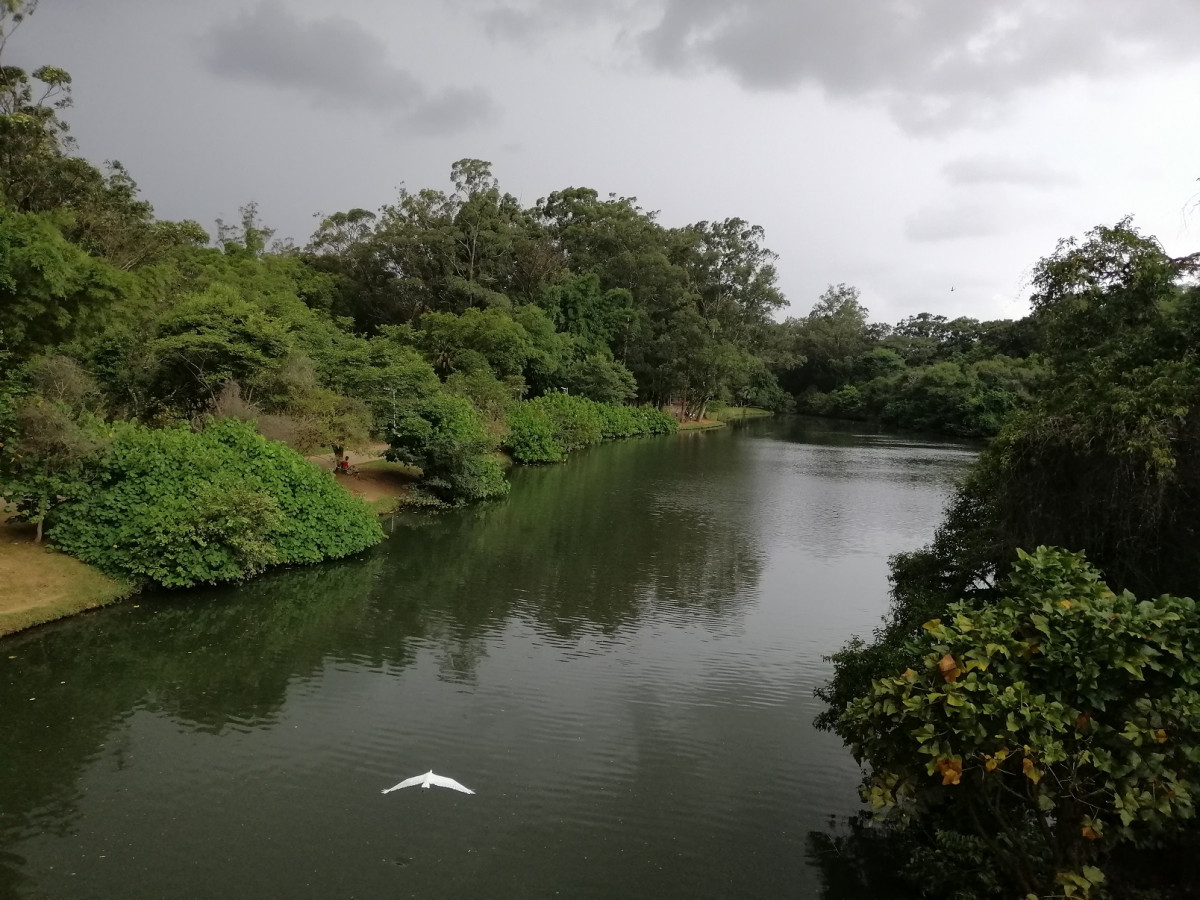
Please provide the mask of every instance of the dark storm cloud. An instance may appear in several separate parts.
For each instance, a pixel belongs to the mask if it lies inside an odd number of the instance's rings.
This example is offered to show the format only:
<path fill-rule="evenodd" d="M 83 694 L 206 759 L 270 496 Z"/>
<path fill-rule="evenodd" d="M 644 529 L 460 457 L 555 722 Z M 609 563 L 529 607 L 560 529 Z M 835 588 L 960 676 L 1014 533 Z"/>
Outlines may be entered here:
<path fill-rule="evenodd" d="M 1021 91 L 1077 75 L 1097 75 L 1156 58 L 1187 58 L 1194 54 L 1195 35 L 1200 33 L 1200 3 L 1190 0 L 937 0 L 746 0 L 730 3 L 719 0 L 667 0 L 661 22 L 643 37 L 643 47 L 653 61 L 668 68 L 698 65 L 723 68 L 748 87 L 774 89 L 813 84 L 833 94 L 882 99 L 901 123 L 912 129 L 957 125 L 991 116 L 997 104 Z"/>
<path fill-rule="evenodd" d="M 290 13 L 278 2 L 268 2 L 208 31 L 202 55 L 208 69 L 219 76 L 258 83 L 300 94 L 319 107 L 367 109 L 397 118 L 401 126 L 416 133 L 445 133 L 461 130 L 491 118 L 495 112 L 489 95 L 481 89 L 448 89 L 434 93 L 407 71 L 394 65 L 382 40 L 351 20 L 336 16 L 308 22 Z"/>
<path fill-rule="evenodd" d="M 1190 0 L 835 0 L 648 0 L 637 9 L 613 0 L 596 6 L 638 34 L 634 43 L 653 65 L 675 71 L 720 70 L 750 89 L 783 90 L 811 85 L 836 97 L 864 98 L 883 103 L 908 130 L 931 130 L 989 121 L 1021 92 L 1077 76 L 1114 74 L 1147 64 L 1195 58 L 1195 36 L 1200 33 L 1200 3 Z M 496 33 L 519 33 L 586 14 L 574 2 L 550 5 L 544 0 L 476 0 L 487 5 Z"/>
<path fill-rule="evenodd" d="M 1054 189 L 1076 185 L 1079 180 L 1075 175 L 1059 170 L 1037 161 L 1003 156 L 979 155 L 952 160 L 943 166 L 942 173 L 953 186 L 994 185 Z"/>

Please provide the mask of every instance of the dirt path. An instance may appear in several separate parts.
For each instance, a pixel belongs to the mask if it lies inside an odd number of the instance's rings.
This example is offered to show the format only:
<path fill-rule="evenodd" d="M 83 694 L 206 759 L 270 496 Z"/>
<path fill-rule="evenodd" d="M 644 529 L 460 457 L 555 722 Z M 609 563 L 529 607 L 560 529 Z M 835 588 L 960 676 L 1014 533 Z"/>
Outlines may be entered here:
<path fill-rule="evenodd" d="M 382 511 L 388 506 L 393 507 L 410 493 L 413 483 L 419 478 L 419 470 L 396 463 L 390 463 L 381 457 L 388 448 L 388 444 L 378 443 L 360 451 L 348 451 L 346 455 L 351 466 L 356 470 L 355 475 L 334 471 L 335 480 L 349 491 Z M 335 456 L 331 452 L 308 457 L 311 462 L 325 469 L 334 469 Z"/>
<path fill-rule="evenodd" d="M 385 443 L 377 443 L 359 451 L 347 451 L 346 454 L 352 466 L 359 466 L 365 463 L 380 460 L 389 446 Z M 307 457 L 310 461 L 327 468 L 333 468 L 336 460 L 332 452 L 324 453 Z"/>

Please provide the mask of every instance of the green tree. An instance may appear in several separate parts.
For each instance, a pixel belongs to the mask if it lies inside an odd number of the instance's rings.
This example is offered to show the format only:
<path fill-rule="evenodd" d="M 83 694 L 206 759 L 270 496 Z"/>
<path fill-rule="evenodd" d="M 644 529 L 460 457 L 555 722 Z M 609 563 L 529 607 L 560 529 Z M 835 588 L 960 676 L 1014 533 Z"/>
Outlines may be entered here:
<path fill-rule="evenodd" d="M 568 363 L 564 366 L 559 380 L 570 393 L 603 403 L 622 403 L 631 399 L 636 395 L 636 381 L 632 373 L 605 353 L 595 353 Z"/>
<path fill-rule="evenodd" d="M 14 507 L 17 521 L 37 523 L 36 541 L 41 542 L 46 521 L 59 506 L 87 494 L 90 468 L 107 444 L 110 437 L 108 426 L 88 405 L 62 391 L 57 397 L 52 391 L 23 393 L 10 387 L 0 393 L 0 496 Z M 87 381 L 85 374 L 73 370 L 68 375 L 80 381 Z M 63 360 L 69 367 L 72 361 Z"/>
<path fill-rule="evenodd" d="M 809 388 L 827 392 L 848 380 L 858 359 L 872 348 L 873 341 L 866 308 L 861 304 L 859 291 L 854 287 L 840 284 L 828 288 L 805 318 L 800 320 L 790 319 L 785 324 L 792 334 L 793 350 L 805 362 L 785 374 L 783 381 L 788 389 L 797 394 Z"/>
<path fill-rule="evenodd" d="M 504 311 L 497 309 L 469 309 L 459 316 L 449 313 L 428 313 L 421 318 L 416 342 L 439 374 L 448 375 L 462 366 L 462 355 L 465 350 L 480 355 L 495 374 L 502 377 L 521 375 L 534 350 L 532 342 L 522 326 Z"/>
<path fill-rule="evenodd" d="M 422 469 L 425 485 L 439 498 L 452 502 L 483 500 L 505 495 L 509 488 L 498 460 L 491 455 L 499 442 L 487 430 L 479 413 L 466 398 L 438 392 L 422 402 L 401 408 L 388 429 L 388 459 L 418 466 Z"/>
<path fill-rule="evenodd" d="M 0 216 L 0 348 L 22 359 L 73 338 L 85 330 L 98 327 L 112 306 L 125 298 L 133 285 L 125 275 L 101 261 L 91 257 L 64 237 L 53 215 L 4 212 Z"/>
<path fill-rule="evenodd" d="M 214 400 L 222 387 L 230 381 L 249 383 L 269 369 L 278 367 L 292 346 L 287 323 L 268 315 L 258 306 L 243 299 L 235 288 L 216 283 L 201 294 L 185 299 L 158 319 L 150 350 L 157 362 L 154 378 L 154 390 L 161 403 L 189 414 L 199 411 Z"/>

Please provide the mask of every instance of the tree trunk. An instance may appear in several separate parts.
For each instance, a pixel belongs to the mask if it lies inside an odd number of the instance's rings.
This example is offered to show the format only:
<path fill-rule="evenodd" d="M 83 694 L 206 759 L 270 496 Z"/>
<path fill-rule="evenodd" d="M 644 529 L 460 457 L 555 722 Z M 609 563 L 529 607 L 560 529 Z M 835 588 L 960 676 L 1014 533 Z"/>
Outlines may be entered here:
<path fill-rule="evenodd" d="M 38 519 L 36 526 L 36 538 L 35 543 L 39 544 L 42 542 L 43 536 L 44 516 Z"/>

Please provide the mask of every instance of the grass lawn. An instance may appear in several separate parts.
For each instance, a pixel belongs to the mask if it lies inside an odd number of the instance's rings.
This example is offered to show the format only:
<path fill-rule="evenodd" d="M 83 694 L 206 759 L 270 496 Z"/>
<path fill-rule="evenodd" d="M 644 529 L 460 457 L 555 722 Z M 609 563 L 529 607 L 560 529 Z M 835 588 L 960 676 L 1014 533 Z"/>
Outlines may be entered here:
<path fill-rule="evenodd" d="M 5 585 L 0 597 L 0 636 L 108 604 L 132 594 L 135 589 L 133 584 L 110 578 L 94 568 L 46 546 L 34 543 L 34 526 L 16 525 L 0 521 L 0 584 Z"/>

